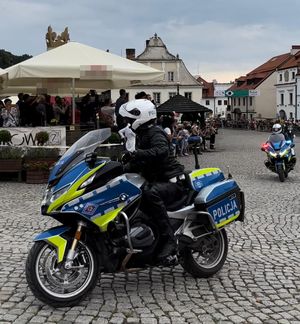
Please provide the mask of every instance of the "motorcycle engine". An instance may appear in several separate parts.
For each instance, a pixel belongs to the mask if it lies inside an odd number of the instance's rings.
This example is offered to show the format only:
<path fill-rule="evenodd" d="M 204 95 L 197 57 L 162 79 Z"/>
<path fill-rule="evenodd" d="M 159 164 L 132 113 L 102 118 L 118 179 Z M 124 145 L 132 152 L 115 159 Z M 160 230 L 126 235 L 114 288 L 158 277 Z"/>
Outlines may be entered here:
<path fill-rule="evenodd" d="M 154 243 L 155 239 L 152 229 L 144 224 L 140 224 L 131 228 L 130 232 L 130 236 L 133 247 L 134 248 L 138 249 L 147 247 L 151 246 Z"/>

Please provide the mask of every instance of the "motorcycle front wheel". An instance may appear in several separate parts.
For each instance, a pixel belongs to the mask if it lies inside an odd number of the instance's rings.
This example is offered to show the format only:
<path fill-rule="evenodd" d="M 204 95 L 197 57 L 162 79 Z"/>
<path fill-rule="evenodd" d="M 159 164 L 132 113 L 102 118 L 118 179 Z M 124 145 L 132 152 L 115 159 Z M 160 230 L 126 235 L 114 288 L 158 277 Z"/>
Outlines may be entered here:
<path fill-rule="evenodd" d="M 226 232 L 224 228 L 223 229 L 213 234 L 208 235 L 198 239 L 196 246 L 194 245 L 193 249 L 188 248 L 184 248 L 180 253 L 180 258 L 182 267 L 189 273 L 193 276 L 199 278 L 207 278 L 213 275 L 219 271 L 222 267 L 226 259 L 228 250 L 228 240 Z"/>
<path fill-rule="evenodd" d="M 282 165 L 278 165 L 277 170 L 277 171 L 279 178 L 280 182 L 284 182 L 285 178 L 285 172 Z"/>
<path fill-rule="evenodd" d="M 87 294 L 91 290 L 95 287 L 98 279 L 98 260 L 93 249 L 79 240 L 75 253 L 75 257 L 71 269 L 65 269 L 65 261 L 58 263 L 56 249 L 45 241 L 39 241 L 34 244 L 29 253 L 26 264 L 26 278 L 29 286 L 35 296 L 40 300 L 54 307 L 76 306 Z"/>

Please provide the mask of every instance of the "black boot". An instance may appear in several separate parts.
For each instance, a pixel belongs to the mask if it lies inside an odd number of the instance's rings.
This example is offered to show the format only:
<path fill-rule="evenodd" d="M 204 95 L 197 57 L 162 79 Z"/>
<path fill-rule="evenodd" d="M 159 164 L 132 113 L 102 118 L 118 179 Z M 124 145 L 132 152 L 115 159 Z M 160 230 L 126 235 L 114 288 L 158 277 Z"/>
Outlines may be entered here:
<path fill-rule="evenodd" d="M 157 256 L 158 259 L 162 261 L 168 257 L 171 256 L 176 255 L 177 249 L 177 245 L 173 234 L 171 235 L 167 235 L 161 239 L 165 240 L 163 241 L 165 242 L 160 252 Z"/>

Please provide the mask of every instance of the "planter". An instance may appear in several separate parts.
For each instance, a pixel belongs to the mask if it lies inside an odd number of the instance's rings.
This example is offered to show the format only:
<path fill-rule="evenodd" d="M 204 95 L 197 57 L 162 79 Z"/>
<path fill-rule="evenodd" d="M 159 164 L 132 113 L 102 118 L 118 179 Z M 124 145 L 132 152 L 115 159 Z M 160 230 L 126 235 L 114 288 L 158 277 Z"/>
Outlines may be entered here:
<path fill-rule="evenodd" d="M 6 173 L 18 173 L 18 181 L 21 181 L 22 163 L 22 159 L 0 159 L 0 174 L 1 172 Z"/>
<path fill-rule="evenodd" d="M 40 184 L 47 183 L 48 181 L 49 175 L 49 171 L 47 170 L 27 170 L 26 173 L 26 183 L 33 184 Z"/>

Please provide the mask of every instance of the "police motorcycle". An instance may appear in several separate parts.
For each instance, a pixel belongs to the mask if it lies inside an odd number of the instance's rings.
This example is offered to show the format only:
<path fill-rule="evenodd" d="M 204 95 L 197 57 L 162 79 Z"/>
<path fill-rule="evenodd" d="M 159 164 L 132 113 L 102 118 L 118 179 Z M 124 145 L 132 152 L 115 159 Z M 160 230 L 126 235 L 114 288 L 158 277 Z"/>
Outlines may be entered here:
<path fill-rule="evenodd" d="M 283 183 L 288 176 L 288 173 L 293 170 L 296 163 L 296 159 L 293 148 L 296 145 L 290 140 L 286 140 L 283 134 L 279 133 L 280 134 L 273 134 L 269 137 L 268 141 L 261 146 L 261 150 L 267 154 L 267 159 L 265 162 L 266 167 L 273 172 L 278 174 L 279 180 Z"/>
<path fill-rule="evenodd" d="M 88 133 L 71 146 L 51 170 L 48 184 L 41 207 L 42 215 L 52 217 L 62 224 L 37 235 L 26 261 L 26 276 L 28 284 L 34 295 L 42 301 L 55 307 L 59 307 L 75 305 L 95 287 L 101 273 L 129 272 L 161 265 L 156 257 L 162 246 L 159 228 L 152 220 L 151 215 L 141 211 L 143 179 L 138 173 L 125 173 L 122 163 L 98 156 L 94 150 L 110 136 L 110 129 L 98 129 Z M 225 226 L 235 221 L 244 221 L 244 194 L 231 176 L 226 179 L 219 168 L 206 168 L 186 172 L 177 179 L 185 185 L 185 191 L 180 201 L 174 201 L 168 208 L 168 213 L 178 244 L 177 262 L 189 273 L 194 277 L 203 278 L 211 276 L 221 269 L 226 259 L 228 248 L 228 242 Z M 168 265 L 173 266 L 176 262 L 172 262 Z"/>

